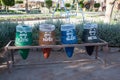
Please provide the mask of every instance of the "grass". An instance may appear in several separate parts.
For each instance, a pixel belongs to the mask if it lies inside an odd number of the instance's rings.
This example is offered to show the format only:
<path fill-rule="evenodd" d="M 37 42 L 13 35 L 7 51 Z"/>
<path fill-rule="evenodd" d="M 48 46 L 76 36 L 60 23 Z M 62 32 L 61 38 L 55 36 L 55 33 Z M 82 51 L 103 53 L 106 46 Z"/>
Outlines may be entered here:
<path fill-rule="evenodd" d="M 41 19 L 45 19 L 52 18 L 52 16 L 51 18 L 52 14 L 25 14 L 23 15 L 16 15 L 6 16 L 2 16 L 0 17 L 0 21 L 4 21 L 3 22 L 7 20 L 15 21 L 18 20 L 18 21 L 23 19 L 26 20 L 32 20 Z M 54 15 L 55 19 L 57 17 L 60 17 L 60 14 L 58 13 Z"/>
<path fill-rule="evenodd" d="M 49 14 L 20 14 L 22 15 L 17 14 L 9 16 L 2 16 L 0 17 L 0 21 L 4 21 L 9 20 L 14 21 L 19 20 L 17 21 L 25 19 L 23 20 L 34 20 L 45 19 L 52 18 L 52 13 Z M 99 18 L 100 15 L 98 14 L 99 15 L 95 14 L 85 14 L 85 18 Z M 71 16 L 71 18 L 80 19 L 82 19 L 82 14 L 80 13 L 79 12 L 77 16 Z M 62 17 L 60 12 L 56 12 L 55 11 L 54 18 L 58 17 L 56 18 Z M 63 14 L 64 14 L 64 13 L 63 12 Z M 64 16 L 63 15 L 63 17 L 64 17 Z"/>
<path fill-rule="evenodd" d="M 16 10 L 10 10 L 6 11 L 4 10 L 0 10 L 0 14 L 8 14 L 6 15 L 13 14 L 25 14 L 25 12 Z"/>

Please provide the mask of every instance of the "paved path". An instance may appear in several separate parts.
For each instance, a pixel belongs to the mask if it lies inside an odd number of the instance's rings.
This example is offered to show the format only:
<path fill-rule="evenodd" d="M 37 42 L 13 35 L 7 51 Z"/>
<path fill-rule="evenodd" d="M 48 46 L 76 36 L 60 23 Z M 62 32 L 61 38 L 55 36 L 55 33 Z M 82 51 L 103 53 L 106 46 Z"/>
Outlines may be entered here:
<path fill-rule="evenodd" d="M 85 20 L 90 22 L 95 21 L 103 21 L 104 19 L 104 12 L 84 12 L 85 16 Z M 34 16 L 38 17 L 42 15 L 46 16 L 43 14 L 24 14 L 20 15 L 22 14 L 12 15 L 13 14 L 9 15 L 0 15 L 0 17 L 14 17 L 12 16 L 17 17 L 18 17 L 22 19 L 24 16 L 33 16 L 36 17 Z M 78 18 L 75 18 L 75 15 L 74 18 L 70 18 L 70 22 L 73 23 L 77 24 L 78 23 L 83 22 L 82 16 L 81 13 L 78 13 L 77 16 Z M 44 20 L 34 20 L 28 21 L 24 21 L 24 23 L 32 26 L 37 23 L 40 23 L 45 21 L 48 19 Z M 65 22 L 66 22 L 66 19 L 60 19 L 61 20 Z M 20 23 L 23 21 L 18 21 Z M 58 20 L 59 19 L 54 19 L 54 20 Z M 78 16 L 79 16 L 80 17 L 78 17 Z"/>
<path fill-rule="evenodd" d="M 35 52 L 37 51 L 31 51 L 29 56 L 27 60 L 22 60 L 20 56 L 16 54 L 15 59 L 16 57 L 16 64 L 23 64 L 38 63 L 42 65 L 22 66 L 18 66 L 12 69 L 12 73 L 10 74 L 7 73 L 7 71 L 1 73 L 0 76 L 0 80 L 120 80 L 120 57 L 120 52 L 115 52 L 114 50 L 111 54 L 111 52 L 109 52 L 107 60 L 109 60 L 108 62 L 109 64 L 105 67 L 102 62 L 98 60 L 92 61 L 90 60 L 94 59 L 94 53 L 92 56 L 88 56 L 84 50 L 80 48 L 76 48 L 75 51 L 75 52 L 72 58 L 68 58 L 64 52 L 55 51 L 51 53 L 50 57 L 48 59 L 44 59 L 42 54 L 41 51 Z M 100 51 L 99 53 L 99 57 L 103 58 L 103 52 Z M 49 63 L 58 61 L 59 63 L 55 64 L 47 64 Z M 82 60 L 88 60 L 90 61 L 81 62 L 79 61 Z M 66 61 L 73 61 L 71 62 L 64 62 Z M 63 62 L 61 63 L 59 62 Z"/>

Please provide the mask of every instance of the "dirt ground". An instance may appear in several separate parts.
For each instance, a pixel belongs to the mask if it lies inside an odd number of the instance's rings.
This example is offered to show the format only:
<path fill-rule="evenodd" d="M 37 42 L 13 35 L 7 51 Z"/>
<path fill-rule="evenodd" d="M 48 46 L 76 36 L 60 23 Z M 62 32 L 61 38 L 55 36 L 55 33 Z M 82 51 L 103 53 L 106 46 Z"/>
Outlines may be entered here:
<path fill-rule="evenodd" d="M 103 51 L 99 51 L 99 58 L 98 60 L 94 59 L 95 57 L 94 58 L 95 53 L 94 52 L 92 56 L 88 56 L 85 51 L 84 48 L 75 48 L 74 54 L 72 58 L 69 58 L 67 57 L 65 52 L 63 51 L 52 51 L 50 56 L 48 59 L 44 59 L 41 51 L 36 51 L 34 50 L 30 51 L 30 53 L 27 59 L 28 60 L 22 60 L 20 56 L 16 51 L 15 56 L 15 65 L 18 65 L 12 68 L 12 73 L 8 73 L 7 69 L 3 70 L 4 67 L 1 64 L 0 67 L 0 71 L 1 69 L 0 76 L 0 80 L 120 80 L 120 52 L 115 48 L 116 49 L 111 49 L 107 56 L 107 65 L 106 67 L 103 63 L 104 54 Z M 20 66 L 20 65 L 29 64 L 24 66 Z M 34 64 L 38 64 L 36 65 L 30 65 L 30 64 Z"/>

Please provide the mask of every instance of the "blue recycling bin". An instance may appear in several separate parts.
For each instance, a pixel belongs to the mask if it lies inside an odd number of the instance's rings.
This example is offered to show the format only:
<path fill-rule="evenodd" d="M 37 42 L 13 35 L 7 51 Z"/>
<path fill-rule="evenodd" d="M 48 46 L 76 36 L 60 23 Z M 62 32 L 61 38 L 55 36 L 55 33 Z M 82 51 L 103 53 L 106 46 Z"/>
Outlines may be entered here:
<path fill-rule="evenodd" d="M 62 44 L 76 44 L 77 43 L 77 39 L 75 27 L 73 24 L 64 24 L 66 25 L 61 25 L 61 40 Z M 74 47 L 65 47 L 65 50 L 68 57 L 72 57 L 74 51 Z"/>

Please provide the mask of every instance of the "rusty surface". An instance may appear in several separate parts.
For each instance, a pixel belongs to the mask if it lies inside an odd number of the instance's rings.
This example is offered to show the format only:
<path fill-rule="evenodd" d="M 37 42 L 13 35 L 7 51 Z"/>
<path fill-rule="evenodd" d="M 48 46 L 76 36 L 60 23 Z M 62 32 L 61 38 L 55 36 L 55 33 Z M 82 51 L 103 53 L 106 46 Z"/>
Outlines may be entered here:
<path fill-rule="evenodd" d="M 49 45 L 38 45 L 38 41 L 33 41 L 36 43 L 30 46 L 29 45 L 27 46 L 16 46 L 14 45 L 14 41 L 13 40 L 11 41 L 4 47 L 10 50 L 11 49 L 30 49 L 43 48 L 59 48 L 70 47 L 74 47 L 87 46 L 105 46 L 109 44 L 105 41 L 103 40 L 101 40 L 101 42 L 97 43 L 86 43 L 72 44 L 63 44 Z M 58 42 L 60 43 L 59 40 Z M 56 42 L 57 42 L 57 41 L 56 40 Z"/>

